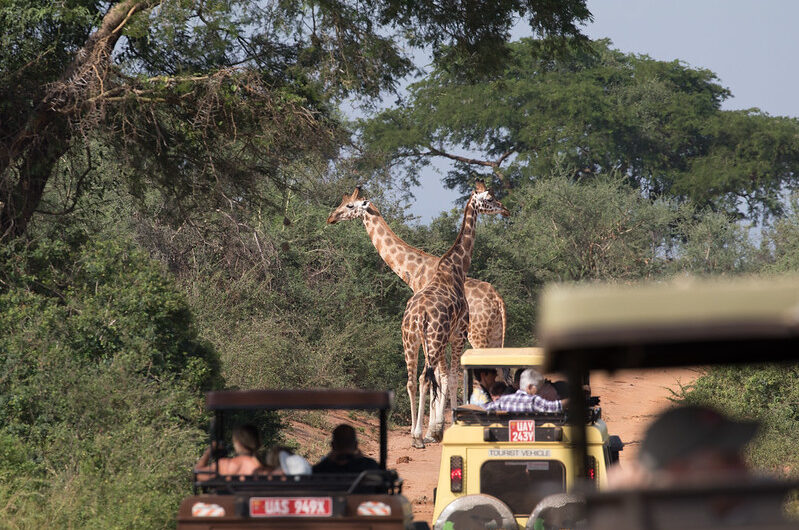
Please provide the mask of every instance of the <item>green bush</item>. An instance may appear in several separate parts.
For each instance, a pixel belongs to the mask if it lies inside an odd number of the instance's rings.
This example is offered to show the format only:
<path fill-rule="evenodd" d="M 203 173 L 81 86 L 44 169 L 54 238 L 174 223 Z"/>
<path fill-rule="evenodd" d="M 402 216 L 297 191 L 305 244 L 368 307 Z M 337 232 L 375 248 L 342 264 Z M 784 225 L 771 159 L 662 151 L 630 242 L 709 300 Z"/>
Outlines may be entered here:
<path fill-rule="evenodd" d="M 220 355 L 223 376 L 228 386 L 239 388 L 362 388 L 392 390 L 404 397 L 406 373 L 399 326 L 404 305 L 411 292 L 381 260 L 358 221 L 325 227 L 326 209 L 298 199 L 292 207 L 296 217 L 290 225 L 274 230 L 267 222 L 257 234 L 262 247 L 274 251 L 263 256 L 250 254 L 251 249 L 235 248 L 240 269 L 232 271 L 221 258 L 210 275 L 207 270 L 189 270 L 182 276 L 182 283 L 197 320 L 198 329 Z M 397 399 L 394 414 L 403 420 L 409 416 L 407 399 Z"/>
<path fill-rule="evenodd" d="M 756 365 L 716 368 L 698 378 L 680 397 L 686 403 L 709 405 L 734 417 L 756 420 L 762 424 L 759 434 L 747 450 L 747 456 L 754 468 L 795 476 L 799 470 L 799 395 L 799 365 Z"/>
<path fill-rule="evenodd" d="M 79 230 L 66 230 L 61 239 L 41 239 L 25 246 L 21 241 L 0 248 L 0 365 L 4 375 L 0 380 L 0 451 L 5 456 L 0 473 L 5 478 L 0 489 L 0 514 L 7 528 L 161 528 L 173 526 L 179 499 L 190 492 L 190 469 L 203 439 L 205 419 L 202 407 L 202 391 L 220 383 L 218 354 L 198 338 L 186 301 L 160 267 L 134 244 L 123 238 L 90 240 Z"/>

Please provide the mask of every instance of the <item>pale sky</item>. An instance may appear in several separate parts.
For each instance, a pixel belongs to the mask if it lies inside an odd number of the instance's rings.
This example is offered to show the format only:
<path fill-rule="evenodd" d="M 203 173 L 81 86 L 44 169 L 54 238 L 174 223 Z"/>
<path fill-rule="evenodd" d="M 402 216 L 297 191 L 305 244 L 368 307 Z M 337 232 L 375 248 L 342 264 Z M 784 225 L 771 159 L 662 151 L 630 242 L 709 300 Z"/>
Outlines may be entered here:
<path fill-rule="evenodd" d="M 655 59 L 669 61 L 678 59 L 693 67 L 706 68 L 716 73 L 722 85 L 731 90 L 732 96 L 722 106 L 730 110 L 756 107 L 774 116 L 799 116 L 799 97 L 796 92 L 799 70 L 795 57 L 799 44 L 796 22 L 799 18 L 799 0 L 587 0 L 595 21 L 583 29 L 591 39 L 609 38 L 615 48 L 627 53 L 645 54 Z M 422 186 L 414 190 L 417 201 L 411 205 L 411 213 L 420 216 L 420 222 L 426 224 L 440 213 L 453 207 L 458 193 L 444 188 L 441 175 L 430 170 L 422 176 Z"/>

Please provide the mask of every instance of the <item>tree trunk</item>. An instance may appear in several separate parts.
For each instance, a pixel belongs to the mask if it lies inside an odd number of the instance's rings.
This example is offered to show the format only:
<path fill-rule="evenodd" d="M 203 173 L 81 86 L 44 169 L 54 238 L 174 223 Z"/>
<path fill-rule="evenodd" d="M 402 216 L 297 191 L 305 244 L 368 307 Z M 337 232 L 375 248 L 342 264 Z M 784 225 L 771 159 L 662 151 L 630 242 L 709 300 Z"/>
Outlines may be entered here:
<path fill-rule="evenodd" d="M 97 30 L 89 36 L 85 44 L 77 53 L 60 78 L 47 92 L 31 113 L 24 128 L 6 145 L 0 146 L 0 240 L 16 237 L 24 234 L 32 217 L 39 205 L 55 164 L 70 146 L 74 130 L 70 124 L 78 123 L 87 111 L 86 104 L 91 97 L 100 93 L 111 63 L 111 54 L 122 33 L 123 28 L 133 14 L 150 8 L 157 4 L 159 0 L 123 0 L 111 6 Z"/>

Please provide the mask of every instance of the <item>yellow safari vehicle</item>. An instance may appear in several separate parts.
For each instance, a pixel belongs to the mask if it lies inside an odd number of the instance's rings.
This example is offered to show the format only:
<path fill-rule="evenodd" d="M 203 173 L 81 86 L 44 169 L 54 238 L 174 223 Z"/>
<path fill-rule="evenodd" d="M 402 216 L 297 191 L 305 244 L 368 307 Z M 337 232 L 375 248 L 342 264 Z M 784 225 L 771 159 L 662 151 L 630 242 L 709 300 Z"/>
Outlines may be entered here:
<path fill-rule="evenodd" d="M 553 494 L 562 494 L 572 488 L 578 473 L 572 458 L 573 432 L 563 413 L 515 413 L 483 410 L 473 406 L 463 406 L 453 411 L 453 424 L 445 431 L 442 443 L 441 462 L 433 516 L 434 529 L 484 528 L 525 528 L 532 512 L 543 498 Z M 468 349 L 461 358 L 464 374 L 464 401 L 469 403 L 476 369 L 486 368 L 508 373 L 530 367 L 542 368 L 545 358 L 541 348 Z M 595 486 L 605 484 L 607 466 L 618 459 L 618 452 L 622 447 L 618 437 L 610 437 L 596 398 L 588 401 L 586 424 L 588 475 Z M 578 387 L 586 388 L 583 380 Z"/>
<path fill-rule="evenodd" d="M 430 528 L 425 522 L 413 523 L 411 504 L 401 493 L 402 482 L 395 471 L 387 469 L 387 412 L 392 404 L 393 394 L 389 392 L 353 390 L 239 390 L 209 392 L 206 397 L 206 407 L 214 413 L 210 431 L 212 446 L 220 447 L 228 436 L 231 417 L 239 421 L 244 417 L 268 421 L 264 411 L 284 410 L 357 409 L 378 411 L 380 416 L 380 445 L 379 468 L 358 473 L 345 473 L 273 476 L 262 475 L 236 476 L 221 475 L 216 471 L 203 473 L 203 481 L 195 472 L 195 494 L 182 501 L 177 518 L 177 530 L 292 529 L 397 530 Z"/>
<path fill-rule="evenodd" d="M 580 465 L 595 454 L 591 429 L 581 429 L 589 418 L 580 404 L 581 395 L 574 387 L 592 370 L 642 369 L 681 366 L 711 366 L 753 363 L 799 361 L 799 276 L 763 279 L 690 279 L 635 285 L 557 285 L 547 288 L 542 297 L 537 333 L 547 354 L 545 369 L 569 375 L 571 393 L 568 411 L 574 430 L 575 461 L 583 477 L 590 475 L 589 466 Z M 576 487 L 584 504 L 579 527 L 601 530 L 680 528 L 799 529 L 799 522 L 783 519 L 781 505 L 786 496 L 799 492 L 799 482 L 752 476 L 729 480 L 708 475 L 699 483 L 622 487 L 609 492 Z M 542 516 L 539 528 L 559 528 L 558 524 Z"/>

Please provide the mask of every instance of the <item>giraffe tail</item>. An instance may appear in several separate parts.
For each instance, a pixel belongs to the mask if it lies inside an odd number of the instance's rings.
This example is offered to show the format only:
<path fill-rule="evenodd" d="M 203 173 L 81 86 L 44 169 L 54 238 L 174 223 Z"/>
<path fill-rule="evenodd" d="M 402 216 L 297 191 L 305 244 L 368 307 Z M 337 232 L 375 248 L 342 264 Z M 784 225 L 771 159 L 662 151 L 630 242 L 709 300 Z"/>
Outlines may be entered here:
<path fill-rule="evenodd" d="M 502 331 L 500 346 L 504 348 L 504 344 L 506 331 L 506 306 L 503 298 L 497 293 L 497 297 L 501 313 Z M 510 373 L 510 369 L 506 367 L 502 369 L 502 375 L 504 380 L 508 385 L 512 384 L 512 379 Z"/>
<path fill-rule="evenodd" d="M 425 362 L 424 373 L 425 380 L 429 383 L 434 401 L 436 400 L 438 395 L 439 385 L 435 375 L 435 366 L 430 362 L 428 348 L 428 344 L 426 338 L 427 325 L 428 323 L 427 314 L 424 314 L 422 322 L 422 344 Z"/>
<path fill-rule="evenodd" d="M 500 347 L 504 348 L 504 344 L 506 331 L 506 306 L 503 298 L 498 295 L 498 298 L 500 306 L 501 312 L 502 330 L 501 343 Z"/>

